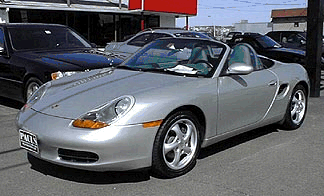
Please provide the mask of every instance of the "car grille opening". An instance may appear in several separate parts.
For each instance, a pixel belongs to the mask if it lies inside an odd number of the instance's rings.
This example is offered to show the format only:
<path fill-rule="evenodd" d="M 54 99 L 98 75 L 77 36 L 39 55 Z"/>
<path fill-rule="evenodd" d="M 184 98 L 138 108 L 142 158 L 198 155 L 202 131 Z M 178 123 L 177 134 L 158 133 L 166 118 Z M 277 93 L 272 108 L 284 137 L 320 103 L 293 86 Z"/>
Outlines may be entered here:
<path fill-rule="evenodd" d="M 71 150 L 67 149 L 63 149 L 59 148 L 58 151 L 58 155 L 62 160 L 74 162 L 88 163 L 92 163 L 98 161 L 99 157 L 97 154 L 91 152 L 79 151 Z"/>

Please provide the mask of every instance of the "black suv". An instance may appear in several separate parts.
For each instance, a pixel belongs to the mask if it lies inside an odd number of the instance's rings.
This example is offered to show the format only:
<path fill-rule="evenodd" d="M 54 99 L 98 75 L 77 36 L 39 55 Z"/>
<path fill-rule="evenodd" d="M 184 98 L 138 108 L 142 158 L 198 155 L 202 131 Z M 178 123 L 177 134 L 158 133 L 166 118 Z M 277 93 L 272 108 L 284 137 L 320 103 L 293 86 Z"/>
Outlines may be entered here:
<path fill-rule="evenodd" d="M 48 81 L 73 74 L 82 71 L 107 67 L 121 63 L 124 60 L 117 58 L 110 58 L 94 48 L 94 44 L 91 44 L 76 32 L 66 26 L 50 24 L 0 24 L 0 96 L 1 96 L 24 102 L 37 90 L 39 86 Z"/>

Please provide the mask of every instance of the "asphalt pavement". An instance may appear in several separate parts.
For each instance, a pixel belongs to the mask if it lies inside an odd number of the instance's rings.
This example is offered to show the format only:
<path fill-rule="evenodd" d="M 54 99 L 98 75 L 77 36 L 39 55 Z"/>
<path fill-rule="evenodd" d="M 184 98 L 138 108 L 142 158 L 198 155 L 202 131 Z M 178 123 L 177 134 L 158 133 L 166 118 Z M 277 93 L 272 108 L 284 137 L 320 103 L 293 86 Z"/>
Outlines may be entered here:
<path fill-rule="evenodd" d="M 32 196 L 51 196 L 116 195 L 124 196 L 131 195 L 168 195 L 172 196 L 185 195 L 195 195 L 244 196 L 248 195 L 259 196 L 295 196 L 324 195 L 324 86 L 322 86 L 321 97 L 317 98 L 310 98 L 306 118 L 301 128 L 293 131 L 278 130 L 273 125 L 257 129 L 216 144 L 210 147 L 203 149 L 194 169 L 184 176 L 172 179 L 159 179 L 151 176 L 148 171 L 113 172 L 91 172 L 66 168 L 30 158 L 29 161 L 25 151 L 20 149 L 18 143 L 18 136 L 15 126 L 15 117 L 22 104 L 9 100 L 0 98 L 0 195 L 5 196 Z"/>

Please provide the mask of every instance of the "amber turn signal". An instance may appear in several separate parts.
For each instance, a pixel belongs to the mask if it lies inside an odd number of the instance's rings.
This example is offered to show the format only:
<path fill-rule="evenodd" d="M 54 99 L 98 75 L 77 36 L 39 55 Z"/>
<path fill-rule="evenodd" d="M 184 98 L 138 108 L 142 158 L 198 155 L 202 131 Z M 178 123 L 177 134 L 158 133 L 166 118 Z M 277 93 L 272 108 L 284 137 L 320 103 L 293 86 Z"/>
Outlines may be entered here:
<path fill-rule="evenodd" d="M 78 119 L 74 121 L 73 121 L 72 125 L 75 127 L 83 128 L 96 129 L 102 128 L 108 126 L 110 126 L 106 123 L 97 121 L 87 120 Z"/>
<path fill-rule="evenodd" d="M 158 121 L 154 121 L 143 123 L 142 127 L 143 125 L 143 128 L 147 128 L 151 127 L 160 126 L 162 124 L 163 120 L 156 120 Z"/>

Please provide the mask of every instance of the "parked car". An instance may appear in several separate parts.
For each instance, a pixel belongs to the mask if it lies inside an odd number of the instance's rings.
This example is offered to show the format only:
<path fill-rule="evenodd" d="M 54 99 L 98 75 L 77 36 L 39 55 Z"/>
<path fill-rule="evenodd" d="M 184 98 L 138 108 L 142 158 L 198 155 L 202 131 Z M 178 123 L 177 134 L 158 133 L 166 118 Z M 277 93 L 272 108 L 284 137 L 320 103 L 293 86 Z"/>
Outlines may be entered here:
<path fill-rule="evenodd" d="M 11 24 L 0 24 L 0 96 L 1 96 L 24 102 L 29 98 L 36 89 L 44 83 L 53 79 L 57 79 L 61 77 L 70 75 L 76 72 L 107 67 L 121 63 L 123 59 L 115 58 L 110 58 L 96 50 L 88 41 L 83 38 L 76 32 L 66 26 L 50 24 Z"/>
<path fill-rule="evenodd" d="M 241 35 L 244 33 L 240 32 L 230 32 L 221 40 L 225 43 L 228 43 L 226 42 L 230 40 L 236 35 Z"/>
<path fill-rule="evenodd" d="M 306 54 L 305 50 L 301 50 L 289 48 L 285 48 L 283 47 L 278 43 L 269 37 L 265 35 L 263 35 L 256 33 L 248 33 L 250 34 L 237 35 L 232 38 L 228 43 L 230 46 L 234 46 L 238 43 L 247 43 L 249 44 L 255 49 L 258 54 L 283 62 L 288 63 L 298 63 L 304 66 L 305 66 L 306 62 Z M 322 57 L 322 63 L 321 68 L 324 69 L 324 60 Z"/>
<path fill-rule="evenodd" d="M 306 32 L 298 31 L 270 31 L 272 32 L 268 32 L 266 35 L 270 37 L 282 45 L 283 47 L 290 48 L 298 49 L 306 51 L 306 42 L 307 34 Z M 324 45 L 322 48 L 322 57 L 324 57 Z"/>
<path fill-rule="evenodd" d="M 272 32 L 268 32 L 266 35 L 270 37 L 274 40 L 281 44 L 283 46 L 289 48 L 305 49 L 306 43 L 306 32 L 296 31 L 270 31 Z"/>
<path fill-rule="evenodd" d="M 210 38 L 209 35 L 204 34 L 200 32 L 190 31 L 185 30 L 177 28 L 151 28 L 140 32 L 126 40 L 121 42 L 113 42 L 107 43 L 106 47 L 105 48 L 105 52 L 108 54 L 112 54 L 110 53 L 117 55 L 117 54 L 124 58 L 126 58 L 135 53 L 136 51 L 144 46 L 149 43 L 155 40 L 160 38 L 171 37 L 191 37 L 206 38 Z"/>
<path fill-rule="evenodd" d="M 263 57 L 258 57 L 253 48 L 247 44 L 238 44 L 232 49 L 223 43 L 209 39 L 189 38 L 165 38 L 154 41 L 141 49 L 119 66 L 86 72 L 46 83 L 37 91 L 20 111 L 16 122 L 19 133 L 19 143 L 30 155 L 50 162 L 68 167 L 98 171 L 129 170 L 149 167 L 157 176 L 170 178 L 185 174 L 193 168 L 201 148 L 249 130 L 275 123 L 284 129 L 298 129 L 305 119 L 309 94 L 309 79 L 306 71 L 300 64 L 285 64 Z"/>

